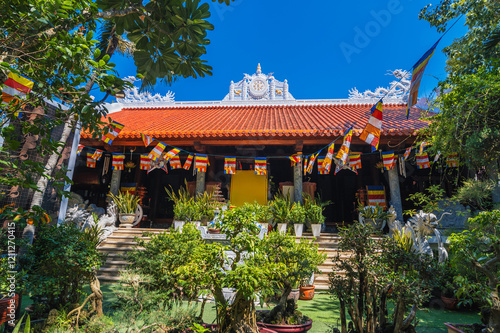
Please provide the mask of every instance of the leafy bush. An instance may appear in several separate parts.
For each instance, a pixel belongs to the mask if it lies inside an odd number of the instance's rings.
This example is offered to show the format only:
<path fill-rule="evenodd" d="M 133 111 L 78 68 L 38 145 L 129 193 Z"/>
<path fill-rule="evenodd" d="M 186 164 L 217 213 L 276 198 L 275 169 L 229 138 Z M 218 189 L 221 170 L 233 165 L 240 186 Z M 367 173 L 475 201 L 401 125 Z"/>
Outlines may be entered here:
<path fill-rule="evenodd" d="M 494 186 L 494 182 L 490 180 L 480 181 L 476 181 L 472 179 L 468 179 L 457 189 L 457 193 L 451 198 L 458 201 L 464 205 L 468 205 L 474 210 L 488 210 L 492 208 L 492 202 L 491 197 Z"/>
<path fill-rule="evenodd" d="M 130 192 L 126 192 L 124 195 L 121 191 L 118 195 L 115 195 L 111 193 L 107 194 L 110 196 L 117 206 L 120 213 L 125 214 L 135 214 L 140 198 L 137 196 L 130 194 Z"/>
<path fill-rule="evenodd" d="M 292 206 L 288 215 L 288 220 L 290 223 L 299 224 L 304 224 L 306 220 L 306 211 L 304 207 L 299 203 L 294 203 Z"/>
<path fill-rule="evenodd" d="M 23 268 L 30 273 L 27 278 L 27 290 L 37 302 L 44 302 L 51 308 L 63 308 L 66 304 L 78 303 L 83 294 L 82 285 L 91 283 L 96 270 L 104 263 L 104 256 L 96 248 L 97 244 L 95 237 L 90 237 L 89 233 L 81 231 L 73 224 L 64 224 L 56 226 L 41 225 L 38 231 L 35 242 L 30 246 L 26 255 L 23 259 Z"/>

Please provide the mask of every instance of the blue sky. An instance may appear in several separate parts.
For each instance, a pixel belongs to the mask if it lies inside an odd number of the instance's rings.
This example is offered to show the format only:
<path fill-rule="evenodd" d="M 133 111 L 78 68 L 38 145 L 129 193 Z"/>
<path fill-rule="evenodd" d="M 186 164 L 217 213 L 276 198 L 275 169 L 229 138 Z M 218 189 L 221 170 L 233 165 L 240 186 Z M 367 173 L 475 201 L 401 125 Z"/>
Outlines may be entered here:
<path fill-rule="evenodd" d="M 297 99 L 324 99 L 347 98 L 349 90 L 355 87 L 361 92 L 387 86 L 395 77 L 385 75 L 387 70 L 408 69 L 432 46 L 441 35 L 425 21 L 418 19 L 419 11 L 429 2 L 416 0 L 350 1 L 309 1 L 237 0 L 228 6 L 210 2 L 212 16 L 209 20 L 216 28 L 208 34 L 211 42 L 204 57 L 213 68 L 213 76 L 195 79 L 180 79 L 169 87 L 162 83 L 155 86 L 154 93 L 163 94 L 169 90 L 174 92 L 176 101 L 222 100 L 228 91 L 230 81 L 240 81 L 244 73 L 253 74 L 260 62 L 263 74 L 273 72 L 276 79 L 282 81 L 287 78 L 291 94 Z M 467 31 L 460 21 L 442 40 L 428 66 L 421 84 L 419 97 L 429 96 L 439 79 L 445 79 L 445 57 L 441 50 Z M 113 59 L 121 77 L 135 75 L 135 67 L 132 59 L 117 57 Z"/>

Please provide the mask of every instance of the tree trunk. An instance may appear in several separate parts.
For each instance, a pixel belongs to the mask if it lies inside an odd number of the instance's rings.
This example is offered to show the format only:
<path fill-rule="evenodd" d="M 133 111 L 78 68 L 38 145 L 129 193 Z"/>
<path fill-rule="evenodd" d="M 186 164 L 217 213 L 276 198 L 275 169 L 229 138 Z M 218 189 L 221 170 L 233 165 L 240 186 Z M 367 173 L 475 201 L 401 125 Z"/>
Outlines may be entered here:
<path fill-rule="evenodd" d="M 100 288 L 100 282 L 97 277 L 95 271 L 90 282 L 90 287 L 92 292 L 95 296 L 94 298 L 95 304 L 94 302 L 95 306 L 94 310 L 95 310 L 98 317 L 101 317 L 103 314 L 103 294 Z"/>
<path fill-rule="evenodd" d="M 223 333 L 258 333 L 259 331 L 256 321 L 255 304 L 254 306 L 253 300 L 248 300 L 241 294 L 237 292 L 233 303 L 225 313 L 219 313 L 221 316 L 221 321 L 218 328 L 218 332 Z"/>
<path fill-rule="evenodd" d="M 490 297 L 490 299 L 492 303 L 488 326 L 491 330 L 492 328 L 492 332 L 500 332 L 500 301 L 497 288 L 491 290 Z"/>
<path fill-rule="evenodd" d="M 396 333 L 400 333 L 403 327 L 404 314 L 405 310 L 404 300 L 400 297 L 398 297 L 397 303 L 395 307 L 394 322 L 394 328 L 393 332 Z"/>
<path fill-rule="evenodd" d="M 340 297 L 339 298 L 340 306 L 340 310 L 341 328 L 341 333 L 347 333 L 347 329 L 346 312 L 346 308 L 345 310 L 346 305 L 344 299 Z"/>

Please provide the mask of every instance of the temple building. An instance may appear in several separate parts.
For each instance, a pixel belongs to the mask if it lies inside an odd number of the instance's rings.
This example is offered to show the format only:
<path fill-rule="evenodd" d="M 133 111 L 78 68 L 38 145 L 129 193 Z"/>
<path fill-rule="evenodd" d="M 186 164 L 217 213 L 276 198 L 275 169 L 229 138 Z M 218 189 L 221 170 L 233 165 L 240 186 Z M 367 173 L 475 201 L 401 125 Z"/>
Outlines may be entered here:
<path fill-rule="evenodd" d="M 270 75 L 263 74 L 259 65 L 254 75 L 244 75 L 243 79 L 235 83 L 231 81 L 227 95 L 220 101 L 194 102 L 175 102 L 172 94 L 166 96 L 139 94 L 137 89 L 128 92 L 124 101 L 108 105 L 109 118 L 124 126 L 111 145 L 82 132 L 80 143 L 84 148 L 77 161 L 72 191 L 103 208 L 109 191 L 116 193 L 121 188 L 131 189 L 141 196 L 145 219 L 152 224 L 170 223 L 173 217 L 172 204 L 168 199 L 164 188 L 178 189 L 186 183 L 193 194 L 219 188 L 225 199 L 235 205 L 256 201 L 264 203 L 276 193 L 286 191 L 296 201 L 301 201 L 303 192 L 320 196 L 322 201 L 332 201 L 325 211 L 327 225 L 350 223 L 356 218 L 358 201 L 366 202 L 367 186 L 383 186 L 386 203 L 394 205 L 400 215 L 406 204 L 402 199 L 422 188 L 429 179 L 429 169 L 417 169 L 414 152 L 405 158 L 403 153 L 415 143 L 417 131 L 427 126 L 420 109 L 413 107 L 407 120 L 405 114 L 409 80 L 402 71 L 394 71 L 396 79 L 388 89 L 381 88 L 363 93 L 352 90 L 348 99 L 302 100 L 294 99 L 288 80 L 280 81 Z M 335 158 L 327 175 L 317 160 L 325 154 L 333 142 L 334 158 L 342 145 L 345 131 L 351 127 L 353 132 L 350 148 L 351 154 L 360 155 L 360 168 L 350 168 L 348 164 L 336 171 Z M 376 151 L 359 137 L 369 120 L 372 108 L 383 96 L 383 120 L 379 146 Z M 384 171 L 382 152 L 394 151 L 396 167 Z M 160 157 L 154 162 L 142 161 L 160 142 L 166 146 Z M 207 155 L 207 167 L 196 170 L 195 161 L 186 169 L 188 158 Z M 225 162 L 228 157 L 236 158 L 234 175 L 225 172 Z M 304 171 L 304 160 L 319 153 L 312 169 Z M 265 174 L 256 173 L 256 158 L 264 158 Z M 88 165 L 88 159 L 97 149 L 103 151 L 102 158 Z M 117 154 L 124 155 L 123 167 L 113 167 L 113 157 Z M 176 148 L 178 158 L 171 159 L 165 154 Z M 292 155 L 300 156 L 302 162 L 293 164 Z M 146 146 L 144 137 L 155 139 Z"/>

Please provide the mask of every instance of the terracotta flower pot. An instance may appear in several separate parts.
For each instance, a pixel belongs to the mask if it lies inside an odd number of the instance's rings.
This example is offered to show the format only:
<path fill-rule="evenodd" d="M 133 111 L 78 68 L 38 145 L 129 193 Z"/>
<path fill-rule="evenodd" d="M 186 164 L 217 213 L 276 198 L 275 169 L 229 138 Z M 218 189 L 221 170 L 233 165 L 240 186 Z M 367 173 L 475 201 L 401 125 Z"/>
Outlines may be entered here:
<path fill-rule="evenodd" d="M 213 228 L 208 228 L 208 233 L 211 234 L 219 234 L 221 233 L 221 229 Z"/>
<path fill-rule="evenodd" d="M 299 288 L 300 292 L 300 296 L 299 299 L 302 300 L 312 300 L 314 296 L 315 288 L 315 286 L 305 286 Z"/>

